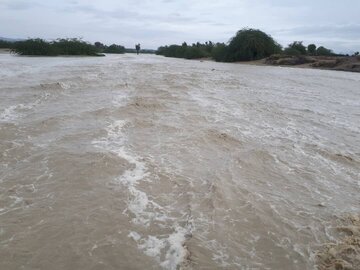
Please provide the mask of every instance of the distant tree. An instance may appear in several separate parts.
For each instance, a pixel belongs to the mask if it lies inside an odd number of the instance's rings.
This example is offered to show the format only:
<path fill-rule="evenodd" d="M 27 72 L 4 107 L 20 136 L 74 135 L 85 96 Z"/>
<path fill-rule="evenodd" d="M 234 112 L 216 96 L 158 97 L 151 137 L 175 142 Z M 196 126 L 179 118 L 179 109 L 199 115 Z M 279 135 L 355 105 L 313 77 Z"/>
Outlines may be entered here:
<path fill-rule="evenodd" d="M 183 57 L 187 59 L 197 59 L 205 57 L 206 55 L 200 48 L 196 46 L 197 47 L 191 47 L 187 48 L 185 52 Z"/>
<path fill-rule="evenodd" d="M 191 59 L 196 59 L 200 58 L 211 57 L 217 61 L 229 62 L 240 61 L 245 61 L 261 59 L 269 56 L 273 54 L 281 52 L 281 46 L 270 36 L 259 30 L 246 28 L 237 32 L 236 36 L 231 39 L 228 45 L 221 43 L 214 44 L 211 40 L 204 43 L 197 42 L 192 44 L 191 46 L 184 42 L 181 46 L 179 45 L 162 46 L 157 49 L 156 54 L 168 57 L 173 57 Z"/>
<path fill-rule="evenodd" d="M 72 38 L 68 39 L 57 39 L 57 40 L 50 43 L 50 47 L 54 48 L 56 56 L 57 55 L 96 55 L 99 51 L 95 46 L 84 41 L 80 39 L 75 38 Z"/>
<path fill-rule="evenodd" d="M 115 54 L 121 54 L 125 53 L 125 47 L 120 45 L 114 44 L 111 45 L 107 47 L 103 50 L 104 53 Z"/>
<path fill-rule="evenodd" d="M 206 41 L 203 47 L 205 48 L 203 48 L 207 53 L 211 54 L 212 50 L 214 46 L 213 42 L 212 41 L 208 41 L 207 43 Z"/>
<path fill-rule="evenodd" d="M 227 56 L 227 61 L 247 61 L 260 59 L 264 58 L 281 51 L 281 47 L 272 37 L 265 33 L 259 30 L 255 29 L 249 29 L 245 28 L 237 32 L 236 36 L 231 39 L 229 45 Z"/>
<path fill-rule="evenodd" d="M 289 47 L 285 48 L 283 52 L 285 55 L 296 56 L 300 56 L 301 54 L 302 53 L 298 50 L 292 47 Z"/>
<path fill-rule="evenodd" d="M 333 54 L 332 50 L 326 48 L 322 46 L 319 46 L 321 47 L 317 48 L 316 54 L 320 56 L 329 56 L 333 55 Z"/>
<path fill-rule="evenodd" d="M 306 53 L 306 47 L 304 46 L 302 41 L 294 41 L 294 42 L 288 45 L 288 47 L 284 50 L 290 52 L 294 53 L 292 55 L 296 54 L 294 50 L 298 51 L 300 55 L 305 55 Z"/>
<path fill-rule="evenodd" d="M 29 40 L 15 42 L 12 51 L 17 54 L 22 55 L 41 55 L 50 56 L 57 55 L 58 53 L 56 49 L 56 48 L 49 43 L 42 39 L 27 39 Z"/>
<path fill-rule="evenodd" d="M 105 46 L 103 43 L 99 42 L 95 42 L 94 44 L 97 49 L 98 47 L 98 49 L 102 50 L 106 47 Z"/>
<path fill-rule="evenodd" d="M 227 45 L 223 43 L 219 43 L 215 45 L 212 50 L 211 55 L 214 60 L 218 62 L 227 62 L 228 60 L 229 55 L 228 54 L 228 46 L 225 46 Z"/>
<path fill-rule="evenodd" d="M 12 48 L 12 47 L 14 44 L 15 43 L 3 40 L 0 40 L 0 48 Z"/>
<path fill-rule="evenodd" d="M 164 55 L 165 57 L 165 53 L 167 49 L 167 46 L 161 46 L 156 50 L 155 54 L 158 55 Z"/>
<path fill-rule="evenodd" d="M 359 52 L 355 52 L 354 55 L 355 56 L 359 56 Z"/>
<path fill-rule="evenodd" d="M 156 50 L 156 54 L 161 55 L 168 57 L 182 58 L 191 59 L 196 59 L 210 56 L 210 54 L 211 50 L 209 50 L 210 44 L 202 44 L 198 42 L 194 43 L 190 46 L 185 42 L 183 42 L 181 46 L 179 45 L 175 45 L 165 46 L 159 47 L 157 51 Z"/>
<path fill-rule="evenodd" d="M 95 46 L 79 39 L 74 38 L 72 39 L 58 39 L 52 42 L 48 42 L 42 39 L 30 39 L 23 41 L 15 42 L 12 51 L 17 54 L 22 55 L 41 55 L 45 56 L 68 55 L 80 55 L 97 56 L 99 51 Z"/>
<path fill-rule="evenodd" d="M 313 55 L 316 53 L 316 48 L 317 48 L 315 44 L 309 44 L 307 48 L 308 54 Z"/>

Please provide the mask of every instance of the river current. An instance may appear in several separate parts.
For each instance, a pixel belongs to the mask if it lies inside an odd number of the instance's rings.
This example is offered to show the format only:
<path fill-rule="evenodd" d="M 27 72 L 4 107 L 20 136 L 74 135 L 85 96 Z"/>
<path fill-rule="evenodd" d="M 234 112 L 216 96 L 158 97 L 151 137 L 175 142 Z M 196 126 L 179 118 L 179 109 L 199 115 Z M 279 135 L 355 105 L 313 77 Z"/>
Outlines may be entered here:
<path fill-rule="evenodd" d="M 21 57 L 0 53 L 0 269 L 267 269 L 312 269 L 326 265 L 327 244 L 340 242 L 349 218 L 353 227 L 348 235 L 355 236 L 360 206 L 360 74 L 341 72 L 232 64 L 164 58 L 152 55 L 108 55 L 104 57 Z M 348 261 L 359 262 L 350 252 Z"/>

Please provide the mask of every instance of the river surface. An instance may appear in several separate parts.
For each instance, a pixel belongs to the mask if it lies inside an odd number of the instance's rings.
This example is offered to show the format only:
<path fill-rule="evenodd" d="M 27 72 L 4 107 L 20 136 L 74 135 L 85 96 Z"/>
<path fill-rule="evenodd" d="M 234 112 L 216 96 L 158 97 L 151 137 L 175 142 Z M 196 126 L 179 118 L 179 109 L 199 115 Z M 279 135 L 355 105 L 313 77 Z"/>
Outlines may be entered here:
<path fill-rule="evenodd" d="M 79 57 L 22 57 L 0 54 L 0 269 L 78 269 L 314 269 L 317 263 L 316 254 L 325 243 L 337 241 L 334 221 L 360 212 L 360 75 L 342 72 L 218 63 L 165 58 L 152 55 L 124 55 L 93 58 Z"/>

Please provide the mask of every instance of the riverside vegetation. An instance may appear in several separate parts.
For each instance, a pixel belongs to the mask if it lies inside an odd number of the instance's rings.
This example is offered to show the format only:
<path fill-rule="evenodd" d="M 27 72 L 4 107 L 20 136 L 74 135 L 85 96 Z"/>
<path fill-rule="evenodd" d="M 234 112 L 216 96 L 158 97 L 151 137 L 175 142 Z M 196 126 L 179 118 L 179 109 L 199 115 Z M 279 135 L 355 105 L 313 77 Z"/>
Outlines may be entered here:
<path fill-rule="evenodd" d="M 13 42 L 5 41 L 0 41 L 0 48 L 9 48 L 14 53 L 20 55 L 47 56 L 72 55 L 99 56 L 103 56 L 103 53 L 121 54 L 126 52 L 125 47 L 120 45 L 114 44 L 108 46 L 98 42 L 91 44 L 80 39 L 75 38 L 67 39 L 59 39 L 49 42 L 42 39 L 36 38 L 38 39 L 30 39 L 22 41 Z"/>
<path fill-rule="evenodd" d="M 274 65 L 285 65 L 298 66 L 349 71 L 360 72 L 360 59 L 359 52 L 354 53 L 352 56 L 335 53 L 330 49 L 312 44 L 305 46 L 302 41 L 295 41 L 284 48 L 269 35 L 257 29 L 244 28 L 236 33 L 236 35 L 230 39 L 228 43 L 214 43 L 210 41 L 203 43 L 198 42 L 189 45 L 185 42 L 181 45 L 160 46 L 157 51 L 151 50 L 142 50 L 141 53 L 154 53 L 168 57 L 191 59 L 197 59 L 206 58 L 221 62 L 257 61 L 261 64 Z M 100 42 L 96 42 L 91 44 L 80 39 L 73 38 L 71 39 L 59 39 L 49 42 L 42 39 L 30 39 L 22 41 L 13 42 L 0 40 L 0 48 L 10 48 L 12 52 L 21 55 L 47 56 L 70 55 L 102 56 L 106 53 L 113 54 L 134 53 L 135 49 L 128 49 L 121 45 L 114 44 L 107 46 Z"/>
<path fill-rule="evenodd" d="M 58 39 L 54 41 L 49 42 L 42 39 L 36 38 L 38 39 L 31 39 L 20 41 L 13 42 L 4 40 L 0 40 L 0 49 L 10 49 L 14 53 L 20 55 L 47 56 L 70 55 L 100 56 L 102 57 L 104 53 L 109 54 L 113 54 L 136 53 L 136 49 L 126 48 L 122 45 L 114 44 L 110 45 L 106 45 L 100 42 L 95 42 L 93 45 L 80 39 L 75 38 L 67 39 Z M 155 50 L 146 49 L 142 49 L 141 52 L 143 54 L 154 54 Z"/>
<path fill-rule="evenodd" d="M 236 33 L 236 35 L 230 39 L 229 43 L 214 43 L 210 41 L 203 43 L 196 43 L 189 45 L 185 42 L 181 45 L 172 45 L 159 47 L 156 54 L 168 57 L 191 59 L 209 58 L 219 62 L 229 62 L 252 61 L 263 60 L 258 63 L 272 65 L 307 65 L 310 67 L 342 70 L 360 72 L 360 64 L 359 51 L 352 56 L 334 53 L 331 49 L 325 48 L 323 45 L 318 47 L 314 44 L 304 45 L 302 41 L 295 41 L 284 48 L 269 35 L 257 29 L 244 28 Z"/>

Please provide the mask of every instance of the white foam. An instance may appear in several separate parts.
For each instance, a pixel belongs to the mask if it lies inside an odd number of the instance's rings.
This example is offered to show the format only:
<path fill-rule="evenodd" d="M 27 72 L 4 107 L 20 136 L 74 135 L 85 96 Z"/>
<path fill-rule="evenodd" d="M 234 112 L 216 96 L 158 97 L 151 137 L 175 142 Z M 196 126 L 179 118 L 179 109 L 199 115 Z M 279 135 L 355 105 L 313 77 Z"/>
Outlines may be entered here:
<path fill-rule="evenodd" d="M 133 239 L 135 241 L 137 241 L 141 239 L 141 237 L 137 232 L 133 231 L 131 231 L 128 236 L 129 237 Z"/>
<path fill-rule="evenodd" d="M 138 248 L 142 250 L 147 256 L 155 258 L 159 263 L 161 267 L 165 269 L 176 270 L 178 266 L 182 263 L 187 256 L 188 252 L 184 245 L 188 232 L 189 231 L 179 226 L 177 226 L 174 232 L 166 237 L 157 237 L 153 236 L 141 237 L 138 233 L 131 231 L 128 236 L 138 243 Z"/>
<path fill-rule="evenodd" d="M 153 212 L 146 210 L 151 202 L 145 192 L 143 192 L 136 187 L 139 181 L 143 180 L 150 175 L 149 174 L 145 163 L 141 161 L 137 156 L 133 155 L 126 150 L 124 145 L 126 140 L 126 136 L 122 130 L 128 122 L 121 120 L 116 120 L 107 127 L 107 136 L 99 140 L 93 142 L 94 145 L 116 154 L 119 157 L 125 160 L 131 165 L 131 169 L 126 170 L 123 174 L 116 178 L 115 181 L 124 185 L 132 196 L 129 199 L 127 209 L 135 215 L 133 222 L 137 224 L 148 226 L 151 220 L 154 216 Z"/>
<path fill-rule="evenodd" d="M 23 116 L 25 110 L 30 110 L 41 103 L 42 101 L 47 99 L 50 95 L 49 93 L 44 93 L 40 95 L 40 97 L 33 102 L 27 103 L 29 104 L 25 104 L 19 103 L 21 104 L 12 105 L 4 109 L 2 113 L 0 115 L 0 122 L 12 122 Z"/>
<path fill-rule="evenodd" d="M 116 120 L 106 128 L 107 134 L 103 139 L 92 141 L 95 146 L 111 152 L 131 164 L 131 169 L 127 170 L 114 180 L 127 188 L 130 195 L 131 195 L 127 203 L 127 210 L 136 216 L 131 220 L 135 225 L 148 226 L 154 221 L 163 222 L 170 219 L 166 214 L 164 208 L 151 200 L 145 192 L 138 189 L 137 186 L 141 181 L 149 181 L 150 174 L 147 169 L 146 163 L 139 157 L 129 151 L 125 148 L 126 136 L 123 130 L 126 126 L 127 122 L 123 120 Z M 163 269 L 176 269 L 179 264 L 183 261 L 188 253 L 184 245 L 186 239 L 186 235 L 190 233 L 190 229 L 186 229 L 175 224 L 173 233 L 159 237 L 149 235 L 143 237 L 135 231 L 131 231 L 128 236 L 136 242 L 139 248 L 148 256 L 155 258 Z"/>
<path fill-rule="evenodd" d="M 145 254 L 151 257 L 154 257 L 158 259 L 160 262 L 161 250 L 166 247 L 166 243 L 164 239 L 159 239 L 156 237 L 152 236 L 148 236 L 148 238 L 147 239 L 143 239 L 141 244 L 138 244 L 138 247 L 143 250 Z"/>
<path fill-rule="evenodd" d="M 182 262 L 187 255 L 188 253 L 187 249 L 184 247 L 184 243 L 186 239 L 186 234 L 188 233 L 184 228 L 178 227 L 176 231 L 167 238 L 167 243 L 169 247 L 168 248 L 165 257 L 165 261 L 161 262 L 161 266 L 167 269 L 176 269 L 178 265 Z"/>
<path fill-rule="evenodd" d="M 23 104 L 19 104 L 17 105 L 13 105 L 9 107 L 4 109 L 4 110 L 0 115 L 0 121 L 5 122 L 13 121 L 14 120 L 18 118 L 19 114 L 19 113 L 15 111 L 20 107 L 24 105 Z"/>

